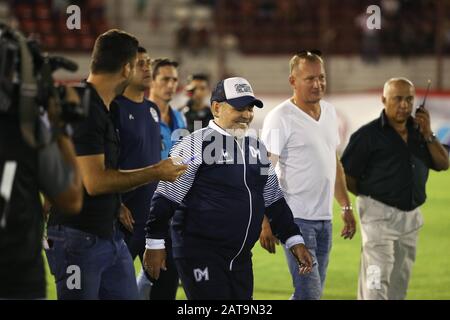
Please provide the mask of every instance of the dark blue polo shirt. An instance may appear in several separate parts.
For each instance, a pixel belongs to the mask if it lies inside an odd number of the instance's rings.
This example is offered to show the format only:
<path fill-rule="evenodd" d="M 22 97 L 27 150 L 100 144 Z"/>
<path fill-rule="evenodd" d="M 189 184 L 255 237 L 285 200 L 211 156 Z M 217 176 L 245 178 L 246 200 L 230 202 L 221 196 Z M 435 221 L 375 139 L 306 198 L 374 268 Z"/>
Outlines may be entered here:
<path fill-rule="evenodd" d="M 160 126 L 159 122 L 160 116 L 157 106 L 152 102 L 144 98 L 142 103 L 137 103 L 123 96 L 119 96 L 115 100 L 117 107 L 112 110 L 114 122 L 120 141 L 119 169 L 126 170 L 131 170 L 146 167 L 158 163 L 161 159 L 161 143 Z M 152 197 L 157 185 L 157 182 L 148 184 L 122 195 L 122 201 L 127 208 L 132 212 L 136 225 L 144 224 L 147 218 L 150 208 L 150 204 Z"/>

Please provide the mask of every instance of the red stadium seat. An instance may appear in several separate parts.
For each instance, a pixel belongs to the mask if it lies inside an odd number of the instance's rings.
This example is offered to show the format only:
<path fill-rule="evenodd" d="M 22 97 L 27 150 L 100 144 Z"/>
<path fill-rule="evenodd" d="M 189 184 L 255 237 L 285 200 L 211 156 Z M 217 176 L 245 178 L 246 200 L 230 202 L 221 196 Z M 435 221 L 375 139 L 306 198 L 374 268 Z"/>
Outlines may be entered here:
<path fill-rule="evenodd" d="M 93 36 L 89 35 L 82 35 L 80 38 L 80 48 L 83 50 L 90 51 L 92 50 L 94 45 L 95 39 Z"/>
<path fill-rule="evenodd" d="M 54 29 L 53 24 L 51 20 L 37 20 L 37 29 L 41 34 L 45 35 L 54 34 L 55 30 Z"/>
<path fill-rule="evenodd" d="M 107 23 L 105 19 L 101 19 L 97 21 L 91 21 L 91 24 L 93 28 L 93 32 L 95 36 L 97 36 L 103 33 L 109 29 L 108 23 Z"/>
<path fill-rule="evenodd" d="M 61 39 L 61 43 L 62 49 L 71 51 L 73 50 L 80 49 L 79 46 L 78 37 L 74 34 L 65 34 Z"/>
<path fill-rule="evenodd" d="M 51 11 L 48 4 L 44 3 L 38 3 L 40 4 L 36 4 L 34 8 L 34 12 L 35 18 L 40 19 L 50 19 L 51 17 Z"/>
<path fill-rule="evenodd" d="M 55 26 L 56 24 L 56 28 L 55 32 L 57 32 L 60 34 L 68 34 L 72 33 L 72 30 L 69 30 L 67 27 L 66 22 L 66 18 L 62 17 L 56 21 Z"/>
<path fill-rule="evenodd" d="M 79 32 L 77 33 L 84 35 L 88 35 L 92 34 L 93 30 L 92 29 L 91 23 L 87 20 L 82 20 L 81 25 L 81 29 L 76 31 Z"/>
<path fill-rule="evenodd" d="M 33 8 L 31 5 L 27 4 L 19 4 L 15 9 L 15 14 L 18 19 L 32 19 L 33 17 Z"/>
<path fill-rule="evenodd" d="M 42 46 L 47 50 L 54 50 L 59 48 L 59 43 L 58 38 L 54 35 L 46 35 L 42 37 Z"/>
<path fill-rule="evenodd" d="M 36 24 L 33 19 L 24 19 L 20 21 L 20 29 L 26 34 L 28 34 L 33 33 L 37 31 Z"/>

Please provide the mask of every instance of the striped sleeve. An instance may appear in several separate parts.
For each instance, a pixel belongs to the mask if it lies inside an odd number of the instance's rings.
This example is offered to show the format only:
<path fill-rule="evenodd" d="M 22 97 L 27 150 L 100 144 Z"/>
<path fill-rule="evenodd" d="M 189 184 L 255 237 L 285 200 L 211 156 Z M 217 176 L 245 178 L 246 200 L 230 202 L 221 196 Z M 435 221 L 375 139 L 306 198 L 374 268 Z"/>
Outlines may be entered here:
<path fill-rule="evenodd" d="M 209 128 L 197 131 L 184 138 L 171 149 L 170 157 L 177 157 L 181 158 L 184 164 L 188 164 L 188 168 L 185 173 L 176 180 L 177 181 L 171 182 L 163 181 L 159 182 L 157 189 L 155 193 L 160 195 L 176 203 L 180 204 L 189 191 L 195 179 L 196 173 L 202 162 L 202 146 L 203 138 L 209 129 Z"/>
<path fill-rule="evenodd" d="M 263 195 L 265 203 L 265 207 L 267 208 L 280 199 L 284 197 L 284 195 L 279 185 L 278 179 L 271 163 L 267 173 L 268 174 L 268 178 L 266 184 L 264 188 Z"/>
<path fill-rule="evenodd" d="M 202 162 L 202 144 L 205 130 L 200 130 L 184 138 L 171 149 L 171 157 L 180 157 L 184 163 L 189 165 L 187 171 L 174 182 L 165 182 L 161 181 L 158 185 L 157 189 L 152 198 L 150 211 L 145 229 L 147 239 L 166 239 L 168 236 L 169 222 L 175 211 L 189 191 L 195 180 L 196 173 Z"/>

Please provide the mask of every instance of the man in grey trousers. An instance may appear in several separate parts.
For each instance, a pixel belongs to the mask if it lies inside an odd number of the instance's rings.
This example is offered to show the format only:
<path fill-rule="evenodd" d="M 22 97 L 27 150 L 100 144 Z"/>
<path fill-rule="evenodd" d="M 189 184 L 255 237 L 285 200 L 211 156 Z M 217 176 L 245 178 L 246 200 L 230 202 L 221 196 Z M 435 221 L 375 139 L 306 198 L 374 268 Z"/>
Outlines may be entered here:
<path fill-rule="evenodd" d="M 416 254 L 416 243 L 419 229 L 423 224 L 422 216 L 419 208 L 426 200 L 425 187 L 429 170 L 447 170 L 449 166 L 448 150 L 437 140 L 431 129 L 429 112 L 423 107 L 418 108 L 413 116 L 413 108 L 415 89 L 412 82 L 404 78 L 392 78 L 385 83 L 382 100 L 384 107 L 380 117 L 363 126 L 352 135 L 342 157 L 348 188 L 353 193 L 358 196 L 357 203 L 360 216 L 362 240 L 361 265 L 359 280 L 358 299 L 363 300 L 371 299 L 394 300 L 405 299 L 412 268 Z"/>

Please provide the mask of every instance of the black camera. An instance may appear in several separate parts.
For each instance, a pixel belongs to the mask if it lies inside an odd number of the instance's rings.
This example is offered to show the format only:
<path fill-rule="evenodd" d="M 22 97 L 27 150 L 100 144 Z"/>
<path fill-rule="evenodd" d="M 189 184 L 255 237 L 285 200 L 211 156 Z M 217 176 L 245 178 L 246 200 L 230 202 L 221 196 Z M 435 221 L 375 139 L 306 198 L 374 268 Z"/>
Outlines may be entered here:
<path fill-rule="evenodd" d="M 28 143 L 36 147 L 43 144 L 39 136 L 40 117 L 47 111 L 52 99 L 57 107 L 60 120 L 64 123 L 68 124 L 81 121 L 87 117 L 89 104 L 84 102 L 89 101 L 84 96 L 89 95 L 88 90 L 76 90 L 84 94 L 80 98 L 81 103 L 75 103 L 67 100 L 65 86 L 56 86 L 52 73 L 59 69 L 63 69 L 73 72 L 78 69 L 78 65 L 68 59 L 58 56 L 51 56 L 41 51 L 39 44 L 35 40 L 27 39 L 19 32 L 0 22 L 0 115 L 4 114 L 18 116 L 23 136 Z"/>

